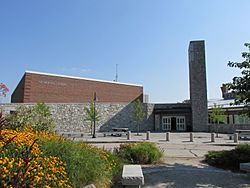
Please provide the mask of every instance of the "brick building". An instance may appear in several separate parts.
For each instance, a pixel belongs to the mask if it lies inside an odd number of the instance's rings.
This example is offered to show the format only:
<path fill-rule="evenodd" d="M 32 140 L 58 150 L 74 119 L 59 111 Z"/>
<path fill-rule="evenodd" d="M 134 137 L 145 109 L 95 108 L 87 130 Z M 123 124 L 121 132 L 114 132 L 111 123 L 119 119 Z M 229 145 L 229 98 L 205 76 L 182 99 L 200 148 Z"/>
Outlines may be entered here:
<path fill-rule="evenodd" d="M 58 104 L 50 104 L 58 125 L 57 130 L 71 130 L 79 131 L 82 126 L 82 116 L 84 107 L 93 99 L 94 92 L 97 92 L 98 103 L 97 107 L 104 119 L 100 120 L 99 130 L 106 131 L 112 127 L 127 127 L 134 132 L 137 126 L 133 120 L 134 106 L 130 103 L 138 99 L 143 100 L 143 86 L 139 85 L 129 84 L 107 81 L 65 76 L 27 71 L 13 93 L 11 99 L 11 103 L 35 103 L 39 102 L 52 103 Z M 146 114 L 141 124 L 141 130 L 146 131 L 148 130 L 153 131 L 208 131 L 208 119 L 207 96 L 206 73 L 205 48 L 205 41 L 191 41 L 189 45 L 189 70 L 190 100 L 188 103 L 158 104 L 143 103 L 143 110 Z M 74 104 L 61 104 L 59 103 L 76 103 Z M 12 104 L 16 106 L 21 104 Z"/>
<path fill-rule="evenodd" d="M 138 99 L 142 101 L 143 99 L 143 86 L 139 85 L 122 83 L 109 81 L 105 81 L 85 78 L 51 74 L 36 72 L 26 71 L 24 75 L 14 91 L 11 97 L 11 103 L 34 103 L 38 102 L 55 103 L 82 103 L 89 102 L 93 99 L 94 91 L 97 95 L 98 102 L 117 102 L 121 102 L 128 103 Z"/>

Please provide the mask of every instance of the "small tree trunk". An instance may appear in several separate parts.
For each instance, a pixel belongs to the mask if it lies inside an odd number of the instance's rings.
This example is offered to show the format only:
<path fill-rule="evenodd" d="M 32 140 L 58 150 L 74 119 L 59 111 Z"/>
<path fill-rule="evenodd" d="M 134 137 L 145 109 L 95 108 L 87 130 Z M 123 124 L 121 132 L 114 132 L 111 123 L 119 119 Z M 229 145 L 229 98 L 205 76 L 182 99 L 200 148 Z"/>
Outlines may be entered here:
<path fill-rule="evenodd" d="M 216 129 L 216 138 L 219 138 L 218 131 L 218 122 L 217 120 Z"/>
<path fill-rule="evenodd" d="M 138 126 L 137 135 L 139 135 L 140 127 L 139 122 L 138 124 L 137 128 Z"/>
<path fill-rule="evenodd" d="M 91 131 L 90 132 L 92 136 L 93 134 L 93 122 L 91 120 Z"/>

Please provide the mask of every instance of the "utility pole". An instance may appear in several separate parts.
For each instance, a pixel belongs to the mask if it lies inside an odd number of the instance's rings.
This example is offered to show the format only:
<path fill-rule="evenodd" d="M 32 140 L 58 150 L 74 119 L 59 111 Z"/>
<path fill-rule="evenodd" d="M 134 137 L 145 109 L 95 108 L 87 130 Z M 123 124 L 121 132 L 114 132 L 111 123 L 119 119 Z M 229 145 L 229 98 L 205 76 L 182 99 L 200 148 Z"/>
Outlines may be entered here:
<path fill-rule="evenodd" d="M 115 82 L 118 82 L 118 64 L 116 64 L 116 73 Z"/>

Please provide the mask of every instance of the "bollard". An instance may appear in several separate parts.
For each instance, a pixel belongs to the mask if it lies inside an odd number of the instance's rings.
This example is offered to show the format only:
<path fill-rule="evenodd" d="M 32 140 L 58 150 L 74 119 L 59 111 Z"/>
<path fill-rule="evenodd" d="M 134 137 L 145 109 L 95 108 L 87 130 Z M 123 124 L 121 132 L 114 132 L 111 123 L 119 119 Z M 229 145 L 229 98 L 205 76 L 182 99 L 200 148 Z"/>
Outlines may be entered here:
<path fill-rule="evenodd" d="M 215 142 L 215 133 L 211 133 L 211 142 Z"/>
<path fill-rule="evenodd" d="M 170 141 L 170 132 L 167 132 L 166 135 L 166 141 Z"/>
<path fill-rule="evenodd" d="M 150 131 L 147 131 L 146 136 L 146 140 L 150 140 Z"/>
<path fill-rule="evenodd" d="M 127 136 L 127 140 L 130 140 L 131 138 L 131 131 L 128 131 Z"/>
<path fill-rule="evenodd" d="M 234 133 L 234 143 L 238 143 L 238 133 Z"/>
<path fill-rule="evenodd" d="M 190 133 L 190 142 L 193 142 L 193 133 Z"/>

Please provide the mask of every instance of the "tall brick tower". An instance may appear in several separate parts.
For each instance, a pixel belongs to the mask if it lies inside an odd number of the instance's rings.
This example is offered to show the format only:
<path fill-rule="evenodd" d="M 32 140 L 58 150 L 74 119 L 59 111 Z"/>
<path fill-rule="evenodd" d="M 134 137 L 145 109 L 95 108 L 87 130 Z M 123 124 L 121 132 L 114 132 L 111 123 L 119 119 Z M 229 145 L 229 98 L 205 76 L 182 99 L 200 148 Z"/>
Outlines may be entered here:
<path fill-rule="evenodd" d="M 207 99 L 207 92 L 206 75 L 205 54 L 205 41 L 201 40 L 202 41 L 190 41 L 189 48 L 189 71 L 190 97 L 192 112 L 192 127 L 193 131 L 197 132 L 202 131 L 207 131 L 208 129 L 208 120 Z"/>

